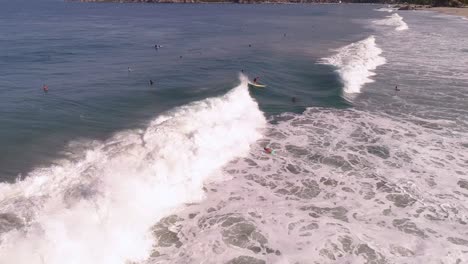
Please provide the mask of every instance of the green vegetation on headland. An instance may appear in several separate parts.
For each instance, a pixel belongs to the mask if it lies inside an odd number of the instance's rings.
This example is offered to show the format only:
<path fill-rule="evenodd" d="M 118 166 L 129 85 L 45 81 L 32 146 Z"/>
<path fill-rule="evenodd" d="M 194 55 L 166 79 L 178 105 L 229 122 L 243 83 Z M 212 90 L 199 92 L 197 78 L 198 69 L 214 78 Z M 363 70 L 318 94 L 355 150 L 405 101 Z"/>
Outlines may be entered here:
<path fill-rule="evenodd" d="M 468 4 L 468 0 L 341 0 L 343 1 L 337 0 L 72 0 L 70 1 L 91 2 L 105 2 L 128 3 L 235 3 L 244 4 L 267 3 L 364 3 L 387 4 L 393 4 L 404 5 L 405 7 L 412 8 L 411 5 L 418 5 L 438 7 L 461 7 Z"/>

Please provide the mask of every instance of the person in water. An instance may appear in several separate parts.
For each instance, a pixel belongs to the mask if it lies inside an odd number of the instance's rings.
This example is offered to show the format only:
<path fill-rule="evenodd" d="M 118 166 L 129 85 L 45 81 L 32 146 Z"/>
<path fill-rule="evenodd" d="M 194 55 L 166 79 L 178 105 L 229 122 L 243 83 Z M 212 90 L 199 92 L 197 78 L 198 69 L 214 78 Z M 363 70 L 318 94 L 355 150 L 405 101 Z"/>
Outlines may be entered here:
<path fill-rule="evenodd" d="M 44 93 L 47 93 L 48 91 L 48 87 L 45 83 L 42 88 L 43 88 Z"/>
<path fill-rule="evenodd" d="M 153 81 L 151 80 L 149 80 L 150 85 L 152 86 L 153 85 Z"/>
<path fill-rule="evenodd" d="M 268 147 L 264 147 L 264 149 L 265 153 L 270 154 L 274 154 L 274 150 Z"/>
<path fill-rule="evenodd" d="M 255 77 L 253 81 L 254 84 L 258 84 L 258 81 L 259 77 Z"/>
<path fill-rule="evenodd" d="M 291 100 L 294 104 L 295 103 L 297 102 L 297 98 L 296 97 L 292 97 Z"/>
<path fill-rule="evenodd" d="M 395 89 L 395 91 L 398 91 L 396 92 L 400 91 L 400 90 L 396 84 Z"/>

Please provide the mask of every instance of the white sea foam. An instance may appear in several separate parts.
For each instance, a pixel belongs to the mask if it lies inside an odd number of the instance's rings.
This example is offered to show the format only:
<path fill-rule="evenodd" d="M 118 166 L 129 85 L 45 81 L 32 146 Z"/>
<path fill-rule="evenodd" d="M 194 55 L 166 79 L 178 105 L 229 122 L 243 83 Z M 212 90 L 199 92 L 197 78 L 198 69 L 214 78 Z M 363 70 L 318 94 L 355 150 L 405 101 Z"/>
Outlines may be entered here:
<path fill-rule="evenodd" d="M 371 113 L 353 109 L 344 110 L 336 109 L 310 108 L 300 115 L 287 113 L 275 118 L 277 124 L 269 125 L 262 140 L 252 147 L 248 157 L 234 160 L 226 166 L 223 173 L 233 176 L 228 182 L 219 181 L 207 184 L 208 198 L 196 205 L 187 206 L 185 211 L 177 211 L 177 221 L 165 221 L 160 226 L 174 232 L 178 246 L 168 247 L 176 241 L 160 235 L 160 245 L 155 246 L 160 255 L 144 264 L 171 263 L 312 263 L 386 263 L 432 263 L 435 257 L 442 263 L 468 263 L 466 229 L 468 210 L 466 203 L 467 188 L 460 183 L 467 181 L 466 147 L 461 144 L 467 136 L 466 132 L 454 133 L 449 126 L 428 120 L 402 120 L 383 114 Z M 263 152 L 264 145 L 275 149 L 274 155 Z"/>
<path fill-rule="evenodd" d="M 180 204 L 198 200 L 203 197 L 202 182 L 231 158 L 248 154 L 250 144 L 261 137 L 260 129 L 267 123 L 256 103 L 249 95 L 246 77 L 241 76 L 241 84 L 222 97 L 208 99 L 178 108 L 155 120 L 144 130 L 121 132 L 105 142 L 94 142 L 81 158 L 62 162 L 58 165 L 32 171 L 25 180 L 16 183 L 0 185 L 0 215 L 8 222 L 5 229 L 0 229 L 0 263 L 31 264 L 76 264 L 88 263 L 113 264 L 142 260 L 148 257 L 154 242 L 149 230 L 151 226 L 163 216 Z"/>
<path fill-rule="evenodd" d="M 379 66 L 385 64 L 386 62 L 385 58 L 381 56 L 382 50 L 376 45 L 374 36 L 371 36 L 366 39 L 351 44 L 339 49 L 337 54 L 328 58 L 322 59 L 322 62 L 336 67 L 344 85 L 344 92 L 349 93 L 359 93 L 363 84 L 374 82 L 370 77 L 376 75 L 373 71 Z"/>
<path fill-rule="evenodd" d="M 376 11 L 383 12 L 389 12 L 389 13 L 394 11 L 395 9 L 388 7 L 384 7 L 382 8 L 376 9 Z"/>
<path fill-rule="evenodd" d="M 407 24 L 404 22 L 402 17 L 395 13 L 391 15 L 386 17 L 385 19 L 379 20 L 374 21 L 374 24 L 378 25 L 389 26 L 395 27 L 395 30 L 399 31 L 406 30 L 409 28 Z"/>

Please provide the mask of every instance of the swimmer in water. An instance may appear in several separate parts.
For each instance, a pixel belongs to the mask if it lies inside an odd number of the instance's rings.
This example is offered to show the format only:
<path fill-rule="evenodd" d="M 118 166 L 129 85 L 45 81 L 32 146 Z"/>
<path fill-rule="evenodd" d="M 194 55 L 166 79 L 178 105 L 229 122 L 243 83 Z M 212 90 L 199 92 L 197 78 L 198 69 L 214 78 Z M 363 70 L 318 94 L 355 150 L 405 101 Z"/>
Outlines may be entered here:
<path fill-rule="evenodd" d="M 275 154 L 275 150 L 273 150 L 273 149 L 268 147 L 264 147 L 264 149 L 265 153 L 274 155 Z"/>
<path fill-rule="evenodd" d="M 47 93 L 48 91 L 48 87 L 45 83 L 42 88 L 43 88 L 44 93 Z"/>
<path fill-rule="evenodd" d="M 396 84 L 395 89 L 395 91 L 398 91 L 396 92 L 400 91 L 400 90 Z"/>
<path fill-rule="evenodd" d="M 152 86 L 153 85 L 153 81 L 151 80 L 149 80 L 150 85 Z"/>

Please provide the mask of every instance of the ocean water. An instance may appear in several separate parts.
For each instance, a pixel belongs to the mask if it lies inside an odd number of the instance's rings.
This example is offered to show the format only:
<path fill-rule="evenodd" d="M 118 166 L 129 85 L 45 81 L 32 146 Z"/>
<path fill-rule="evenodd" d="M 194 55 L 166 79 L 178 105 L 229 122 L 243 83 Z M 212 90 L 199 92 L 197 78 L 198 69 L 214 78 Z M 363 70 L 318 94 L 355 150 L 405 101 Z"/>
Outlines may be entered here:
<path fill-rule="evenodd" d="M 458 17 L 424 12 L 401 12 L 375 5 L 175 5 L 69 3 L 47 0 L 32 2 L 1 2 L 0 22 L 0 180 L 0 263 L 258 263 L 464 263 L 468 261 L 468 71 L 467 36 L 468 23 Z M 266 89 L 248 89 L 248 81 L 258 76 Z M 263 147 L 273 148 L 274 154 L 264 153 Z M 44 84 L 49 86 L 48 94 L 41 91 Z"/>

